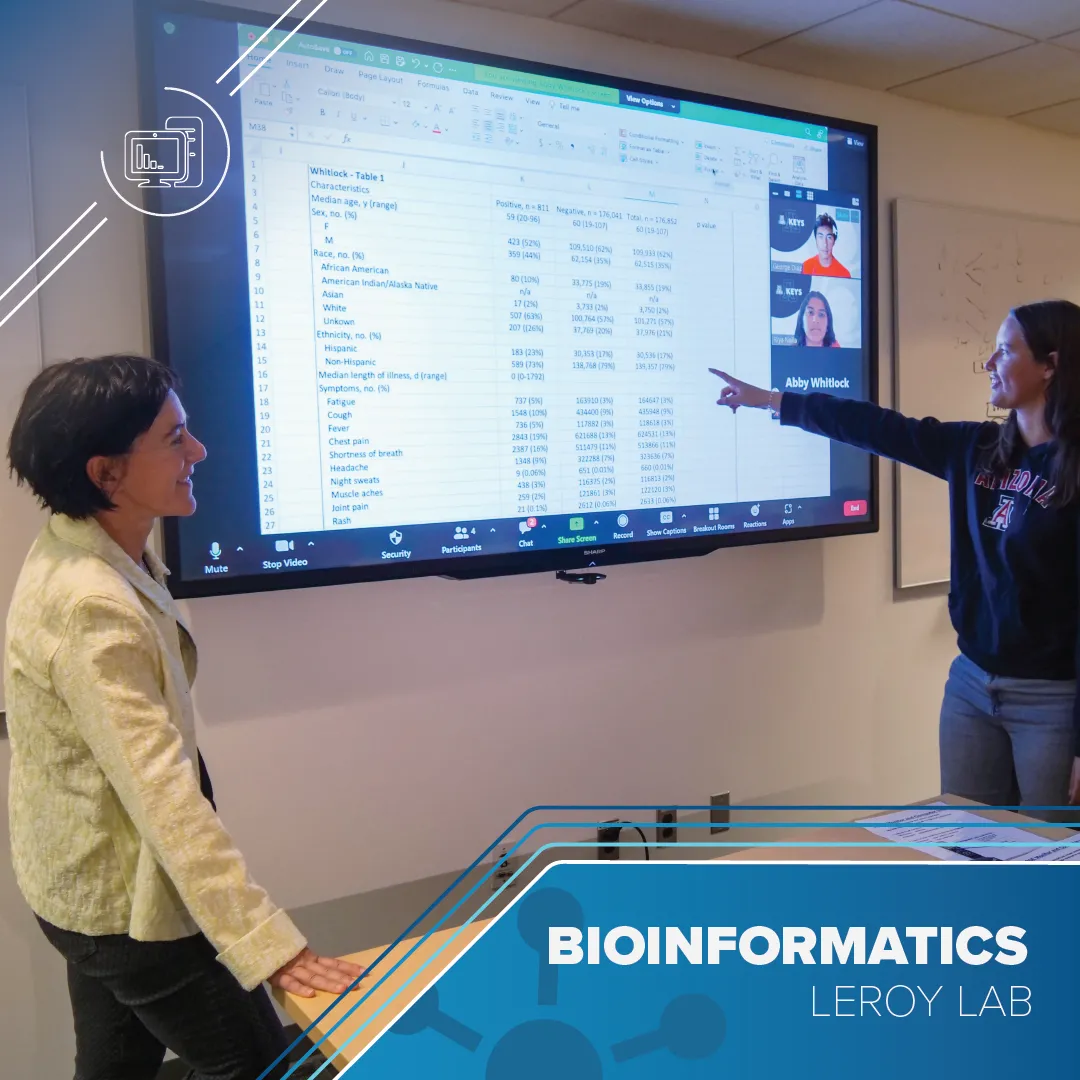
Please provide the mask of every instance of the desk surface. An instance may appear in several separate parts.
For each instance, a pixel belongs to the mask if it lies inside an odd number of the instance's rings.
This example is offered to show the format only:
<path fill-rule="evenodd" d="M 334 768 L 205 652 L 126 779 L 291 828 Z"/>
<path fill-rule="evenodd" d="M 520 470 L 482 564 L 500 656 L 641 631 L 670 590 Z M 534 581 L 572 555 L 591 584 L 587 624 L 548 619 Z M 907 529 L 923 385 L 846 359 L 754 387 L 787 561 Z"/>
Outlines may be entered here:
<path fill-rule="evenodd" d="M 325 1040 L 320 1049 L 328 1058 L 348 1043 L 334 1063 L 341 1065 L 356 1058 L 387 1026 L 400 1011 L 399 1001 L 373 1021 L 352 1042 L 348 1041 L 411 976 L 459 931 L 456 927 L 435 932 Z M 828 848 L 800 847 L 754 848 L 735 850 L 718 858 L 740 861 L 771 860 L 915 861 L 932 860 L 934 856 L 897 845 L 875 846 L 883 839 L 861 828 L 829 826 L 799 830 L 799 842 L 868 841 L 867 847 Z M 965 800 L 946 796 L 925 800 L 972 808 L 976 813 L 1008 825 L 1021 826 L 1046 839 L 1071 839 L 1077 835 L 1070 829 L 1052 826 L 1009 811 L 989 811 Z M 406 1002 L 436 978 L 478 936 L 491 920 L 477 920 L 464 929 L 425 971 L 415 988 L 411 987 L 405 996 Z M 275 990 L 274 995 L 293 1021 L 306 1031 L 334 1001 L 330 994 L 321 993 L 311 1000 Z M 345 996 L 308 1035 L 315 1042 L 347 1013 L 369 989 L 368 979 L 355 991 Z M 421 939 L 416 937 L 400 942 L 381 963 L 371 979 L 376 981 Z M 386 947 L 380 946 L 345 957 L 362 966 L 370 965 Z M 762 840 L 767 839 L 768 830 L 762 829 Z M 858 818 L 875 816 L 869 811 Z"/>

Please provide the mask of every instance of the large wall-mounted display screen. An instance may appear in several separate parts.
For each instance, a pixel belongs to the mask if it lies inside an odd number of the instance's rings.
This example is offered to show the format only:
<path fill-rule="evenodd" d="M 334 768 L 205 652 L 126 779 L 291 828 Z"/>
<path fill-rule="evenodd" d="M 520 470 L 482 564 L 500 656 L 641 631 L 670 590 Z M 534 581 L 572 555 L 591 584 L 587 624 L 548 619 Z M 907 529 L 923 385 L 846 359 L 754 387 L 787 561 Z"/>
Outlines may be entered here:
<path fill-rule="evenodd" d="M 877 519 L 874 468 L 866 455 L 776 423 L 767 412 L 721 408 L 715 366 L 758 385 L 873 399 L 876 395 L 875 131 L 864 125 L 309 23 L 295 33 L 264 16 L 198 5 L 156 8 L 143 25 L 144 130 L 186 133 L 192 169 L 143 177 L 161 214 L 175 213 L 205 197 L 222 176 L 227 131 L 231 162 L 218 191 L 195 212 L 151 219 L 151 263 L 155 348 L 178 370 L 193 431 L 210 449 L 195 475 L 196 516 L 167 524 L 174 591 L 186 596 L 421 574 L 461 576 L 595 565 L 708 552 L 719 546 L 873 530 Z M 197 93 L 217 111 L 219 119 L 176 89 Z"/>

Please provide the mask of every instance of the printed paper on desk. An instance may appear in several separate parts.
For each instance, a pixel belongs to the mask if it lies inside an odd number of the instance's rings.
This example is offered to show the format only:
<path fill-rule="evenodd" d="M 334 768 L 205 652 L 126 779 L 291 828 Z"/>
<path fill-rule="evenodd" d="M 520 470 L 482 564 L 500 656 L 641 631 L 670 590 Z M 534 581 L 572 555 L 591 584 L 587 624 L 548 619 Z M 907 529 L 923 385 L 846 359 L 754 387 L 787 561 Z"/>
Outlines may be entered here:
<path fill-rule="evenodd" d="M 1011 861 L 1080 861 L 1080 836 L 1066 840 L 1051 841 L 1035 836 L 1026 828 L 1004 826 L 988 818 L 942 803 L 877 816 L 859 821 L 873 834 L 944 860 Z M 989 846 L 1004 843 L 1016 846 Z"/>

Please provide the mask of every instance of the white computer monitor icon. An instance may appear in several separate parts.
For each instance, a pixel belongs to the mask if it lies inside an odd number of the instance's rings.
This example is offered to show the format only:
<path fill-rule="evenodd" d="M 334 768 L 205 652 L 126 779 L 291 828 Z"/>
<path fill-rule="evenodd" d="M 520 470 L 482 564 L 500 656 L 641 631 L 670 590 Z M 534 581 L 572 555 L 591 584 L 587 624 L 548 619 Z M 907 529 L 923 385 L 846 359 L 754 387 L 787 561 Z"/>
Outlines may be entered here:
<path fill-rule="evenodd" d="M 183 131 L 128 131 L 125 136 L 125 176 L 130 181 L 138 181 L 140 187 L 168 188 L 187 179 L 188 171 L 187 136 Z"/>
<path fill-rule="evenodd" d="M 200 117 L 179 116 L 167 118 L 165 129 L 130 131 L 125 134 L 125 175 L 128 180 L 150 188 L 201 187 L 203 180 L 203 123 Z"/>

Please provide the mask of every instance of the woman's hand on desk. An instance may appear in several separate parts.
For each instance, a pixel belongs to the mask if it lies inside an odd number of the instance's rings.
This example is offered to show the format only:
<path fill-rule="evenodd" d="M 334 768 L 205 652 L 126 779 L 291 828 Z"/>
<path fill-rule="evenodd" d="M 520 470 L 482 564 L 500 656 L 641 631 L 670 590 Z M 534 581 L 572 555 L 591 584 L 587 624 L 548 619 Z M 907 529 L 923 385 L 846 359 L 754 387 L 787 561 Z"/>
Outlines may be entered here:
<path fill-rule="evenodd" d="M 1072 806 L 1080 804 L 1080 756 L 1076 756 L 1073 761 L 1069 789 L 1069 802 Z"/>
<path fill-rule="evenodd" d="M 345 992 L 353 981 L 365 974 L 365 969 L 344 960 L 319 956 L 306 947 L 302 952 L 272 975 L 268 981 L 274 987 L 299 996 L 314 997 L 318 989 L 338 995 Z"/>

